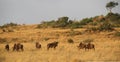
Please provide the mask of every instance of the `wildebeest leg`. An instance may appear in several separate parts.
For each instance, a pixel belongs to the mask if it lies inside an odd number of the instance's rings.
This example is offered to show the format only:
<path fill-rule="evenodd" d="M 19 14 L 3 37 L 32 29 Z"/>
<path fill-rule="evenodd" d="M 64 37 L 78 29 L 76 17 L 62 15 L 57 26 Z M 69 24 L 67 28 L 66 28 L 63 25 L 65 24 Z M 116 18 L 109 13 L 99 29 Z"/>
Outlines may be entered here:
<path fill-rule="evenodd" d="M 16 50 L 19 51 L 20 47 L 19 49 L 19 45 L 18 44 Z"/>
<path fill-rule="evenodd" d="M 54 51 L 56 48 L 56 46 L 54 46 Z"/>
<path fill-rule="evenodd" d="M 95 52 L 95 48 L 93 44 L 93 48 Z"/>
<path fill-rule="evenodd" d="M 49 50 L 49 47 L 47 47 L 47 50 Z"/>
<path fill-rule="evenodd" d="M 21 50 L 24 51 L 23 47 Z"/>
<path fill-rule="evenodd" d="M 21 45 L 21 50 L 24 51 L 23 45 Z"/>
<path fill-rule="evenodd" d="M 9 51 L 9 46 L 8 43 L 5 47 L 6 50 Z"/>
<path fill-rule="evenodd" d="M 88 48 L 85 48 L 85 52 L 87 49 Z"/>
<path fill-rule="evenodd" d="M 13 46 L 13 51 L 15 51 L 15 48 Z"/>
<path fill-rule="evenodd" d="M 77 46 L 78 50 L 80 50 L 80 48 L 81 47 Z"/>
<path fill-rule="evenodd" d="M 6 48 L 7 51 L 9 51 L 9 48 Z"/>
<path fill-rule="evenodd" d="M 95 48 L 93 48 L 94 50 L 95 52 Z"/>

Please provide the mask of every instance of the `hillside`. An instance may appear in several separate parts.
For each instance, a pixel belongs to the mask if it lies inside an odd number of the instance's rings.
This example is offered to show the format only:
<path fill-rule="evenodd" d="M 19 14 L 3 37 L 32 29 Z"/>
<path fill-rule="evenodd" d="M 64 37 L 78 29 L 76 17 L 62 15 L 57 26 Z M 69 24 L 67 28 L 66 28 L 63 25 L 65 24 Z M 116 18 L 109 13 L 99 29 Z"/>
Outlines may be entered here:
<path fill-rule="evenodd" d="M 14 31 L 10 32 L 2 32 L 2 28 L 1 30 L 0 37 L 0 53 L 3 53 L 1 54 L 0 55 L 0 62 L 35 62 L 107 62 L 105 61 L 112 62 L 119 62 L 120 54 L 120 38 L 113 35 L 118 31 L 120 31 L 120 29 L 119 28 L 115 28 L 116 30 L 117 31 L 105 32 L 94 32 L 92 33 L 84 31 L 88 28 L 69 29 L 53 28 L 43 28 L 39 29 L 35 27 L 37 27 L 37 25 L 22 25 L 20 26 L 19 26 L 8 28 L 5 29 L 11 29 Z M 80 49 L 80 51 L 77 47 L 79 44 L 81 42 L 87 39 L 93 39 L 93 42 L 92 42 L 95 46 L 95 52 L 93 49 L 85 51 L 84 49 Z M 12 51 L 13 44 L 18 42 L 22 43 L 24 46 L 24 51 L 22 52 L 17 52 Z M 57 48 L 56 49 L 56 50 L 53 49 L 47 50 L 47 44 L 54 41 L 58 41 L 59 43 Z M 42 49 L 39 50 L 35 48 L 35 42 L 40 42 L 42 46 Z M 6 47 L 4 47 L 6 43 L 10 44 L 10 50 L 8 53 L 4 48 Z M 72 44 L 67 42 L 69 38 L 74 40 L 74 43 Z M 3 39 L 4 41 L 4 42 L 2 41 Z"/>
<path fill-rule="evenodd" d="M 86 18 L 82 20 L 78 21 L 69 20 L 69 18 L 67 17 L 61 17 L 57 19 L 59 20 L 53 21 L 45 21 L 40 24 L 28 25 L 22 24 L 24 25 L 20 25 L 13 23 L 6 24 L 2 26 L 0 26 L 0 53 L 3 53 L 1 54 L 0 55 L 0 62 L 41 62 L 119 62 L 120 54 L 120 21 L 120 15 L 116 13 L 117 14 L 111 13 L 109 13 L 105 16 L 103 16 L 103 15 L 90 18 Z M 88 50 L 80 49 L 79 51 L 78 46 L 80 42 L 90 42 L 95 45 L 95 50 L 93 49 Z M 12 51 L 13 45 L 16 43 L 22 43 L 24 47 L 24 51 Z M 47 44 L 53 42 L 55 41 L 59 42 L 57 47 L 55 50 L 51 48 L 49 49 L 51 50 L 47 50 Z M 40 49 L 36 49 L 35 47 L 35 43 L 38 42 L 42 45 L 42 48 Z M 6 51 L 5 49 L 5 45 L 8 44 L 10 45 L 10 51 Z"/>

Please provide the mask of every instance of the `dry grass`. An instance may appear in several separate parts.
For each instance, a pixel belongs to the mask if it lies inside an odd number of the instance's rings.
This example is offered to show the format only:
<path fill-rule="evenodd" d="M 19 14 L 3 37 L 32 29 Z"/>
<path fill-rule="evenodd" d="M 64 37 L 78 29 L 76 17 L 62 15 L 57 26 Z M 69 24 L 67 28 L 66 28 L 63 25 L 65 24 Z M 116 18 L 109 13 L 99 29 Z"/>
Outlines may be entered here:
<path fill-rule="evenodd" d="M 50 29 L 36 29 L 32 26 L 24 26 L 24 29 L 23 27 L 19 27 L 19 30 L 15 30 L 15 32 L 5 33 L 0 34 L 0 38 L 6 38 L 10 45 L 11 50 L 8 52 L 4 50 L 4 47 L 6 43 L 0 44 L 0 62 L 111 62 L 120 62 L 120 41 L 119 39 L 115 39 L 109 38 L 105 35 L 109 33 L 107 32 L 103 32 L 94 34 L 84 33 L 80 35 L 68 36 L 67 37 L 66 33 L 69 34 L 67 33 L 71 30 L 69 29 Z M 86 39 L 94 39 L 95 48 L 95 52 L 94 50 L 84 51 L 86 50 L 78 50 L 77 45 L 82 41 Z M 13 44 L 17 42 L 22 42 L 24 46 L 25 51 L 21 52 L 13 52 L 12 49 Z M 58 41 L 59 43 L 57 48 L 55 49 L 57 50 L 51 49 L 48 51 L 46 47 L 48 43 L 52 42 L 54 41 Z M 38 41 L 41 43 L 42 47 L 42 49 L 38 50 L 35 47 L 35 42 Z M 74 40 L 74 44 L 70 44 L 66 41 L 70 38 Z M 85 30 L 83 29 L 75 29 L 75 31 L 83 32 Z M 28 29 L 25 29 L 26 28 Z M 46 39 L 48 40 L 45 40 Z"/>

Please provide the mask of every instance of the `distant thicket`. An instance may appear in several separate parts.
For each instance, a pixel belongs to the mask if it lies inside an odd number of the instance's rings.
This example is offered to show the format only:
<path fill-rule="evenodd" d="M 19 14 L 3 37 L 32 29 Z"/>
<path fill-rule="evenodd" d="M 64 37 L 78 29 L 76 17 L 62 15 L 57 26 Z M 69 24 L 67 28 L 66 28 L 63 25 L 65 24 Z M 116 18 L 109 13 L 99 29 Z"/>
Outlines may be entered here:
<path fill-rule="evenodd" d="M 58 20 L 47 21 L 43 21 L 42 23 L 37 26 L 37 28 L 81 28 L 88 25 L 89 26 L 93 26 L 91 29 L 94 31 L 104 31 L 109 30 L 107 31 L 112 30 L 113 30 L 113 27 L 120 27 L 120 14 L 116 13 L 109 13 L 105 16 L 101 15 L 103 16 L 97 16 L 89 18 L 85 18 L 81 20 L 78 21 L 74 20 L 69 20 L 69 17 L 62 17 L 58 18 Z"/>
<path fill-rule="evenodd" d="M 12 23 L 3 24 L 5 25 L 0 26 L 0 28 L 5 28 L 9 27 L 18 26 L 18 24 L 14 23 L 10 22 Z"/>
<path fill-rule="evenodd" d="M 50 28 L 48 27 L 55 28 L 82 28 L 83 26 L 84 25 L 89 24 L 87 23 L 92 22 L 92 18 L 86 18 L 80 21 L 70 20 L 69 21 L 69 17 L 61 17 L 59 18 L 57 19 L 59 20 L 46 21 L 40 22 L 42 23 L 38 25 L 37 28 Z"/>

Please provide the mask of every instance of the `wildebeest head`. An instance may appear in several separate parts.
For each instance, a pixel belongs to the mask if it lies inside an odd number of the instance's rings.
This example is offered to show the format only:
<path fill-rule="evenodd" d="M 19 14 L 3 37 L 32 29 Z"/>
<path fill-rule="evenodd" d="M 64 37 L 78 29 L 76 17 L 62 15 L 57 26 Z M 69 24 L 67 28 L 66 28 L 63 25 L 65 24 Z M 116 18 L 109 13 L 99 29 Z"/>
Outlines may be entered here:
<path fill-rule="evenodd" d="M 41 48 L 41 44 L 38 42 L 36 42 L 36 48 Z"/>
<path fill-rule="evenodd" d="M 6 50 L 9 51 L 9 44 L 6 44 L 5 47 Z"/>

